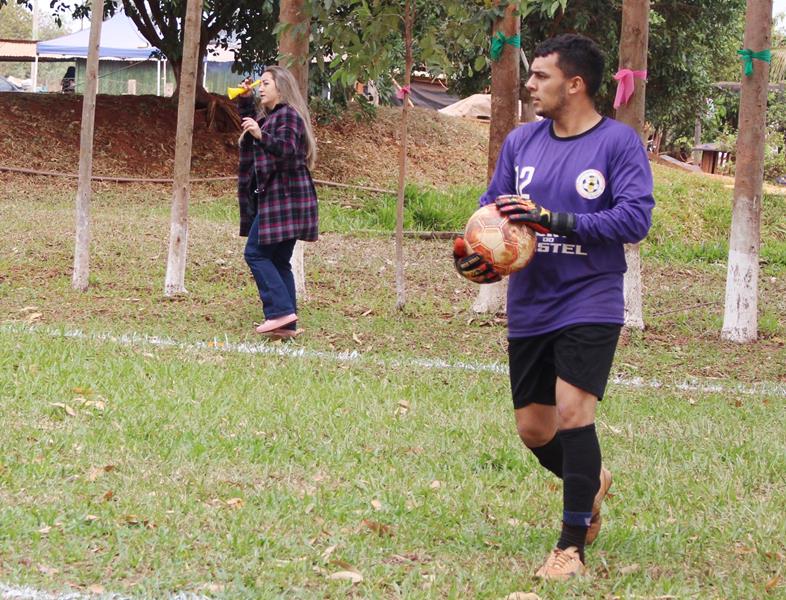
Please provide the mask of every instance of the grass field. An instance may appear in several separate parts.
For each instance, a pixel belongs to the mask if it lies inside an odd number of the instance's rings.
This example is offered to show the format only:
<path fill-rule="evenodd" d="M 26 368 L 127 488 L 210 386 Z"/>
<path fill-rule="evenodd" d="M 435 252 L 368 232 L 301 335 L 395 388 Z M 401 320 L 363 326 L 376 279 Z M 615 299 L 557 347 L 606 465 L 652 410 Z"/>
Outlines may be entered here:
<path fill-rule="evenodd" d="M 175 590 L 222 598 L 502 598 L 515 591 L 532 591 L 545 598 L 786 598 L 786 392 L 786 264 L 783 196 L 766 196 L 764 206 L 759 342 L 740 346 L 720 341 L 725 277 L 723 258 L 732 195 L 721 183 L 657 169 L 659 203 L 652 235 L 643 245 L 646 330 L 625 335 L 616 358 L 613 383 L 598 415 L 605 462 L 616 475 L 600 538 L 587 554 L 592 578 L 568 584 L 539 584 L 531 575 L 555 541 L 561 508 L 560 488 L 520 446 L 512 421 L 505 364 L 504 316 L 474 316 L 469 309 L 476 290 L 452 272 L 449 241 L 406 240 L 408 305 L 395 311 L 393 244 L 389 235 L 351 234 L 354 229 L 385 229 L 390 223 L 385 200 L 324 189 L 322 194 L 323 238 L 306 249 L 308 295 L 300 310 L 306 334 L 291 344 L 266 344 L 252 333 L 261 313 L 237 236 L 232 185 L 198 186 L 192 197 L 186 298 L 162 298 L 171 190 L 165 187 L 98 186 L 94 195 L 90 290 L 82 295 L 70 290 L 74 191 L 62 181 L 9 177 L 0 212 L 6 230 L 0 248 L 0 583 L 48 590 L 163 598 Z M 474 191 L 456 188 L 445 193 L 412 188 L 409 227 L 450 228 L 471 212 Z M 342 572 L 362 581 L 332 578 Z"/>

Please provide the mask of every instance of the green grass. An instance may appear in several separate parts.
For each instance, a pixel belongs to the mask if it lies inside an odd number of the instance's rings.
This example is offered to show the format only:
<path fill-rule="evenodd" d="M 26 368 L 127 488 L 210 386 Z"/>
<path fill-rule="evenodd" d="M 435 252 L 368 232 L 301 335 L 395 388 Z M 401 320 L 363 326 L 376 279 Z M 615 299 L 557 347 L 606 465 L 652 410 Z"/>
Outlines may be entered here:
<path fill-rule="evenodd" d="M 643 386 L 612 384 L 598 413 L 605 462 L 616 474 L 600 538 L 588 553 L 591 580 L 543 585 L 530 577 L 556 539 L 561 503 L 560 488 L 522 447 L 515 433 L 505 372 L 459 368 L 460 363 L 504 366 L 506 358 L 504 319 L 470 313 L 476 290 L 452 271 L 449 241 L 405 240 L 407 307 L 395 310 L 393 243 L 388 235 L 347 235 L 353 230 L 382 228 L 385 198 L 321 189 L 324 237 L 306 248 L 308 294 L 299 311 L 306 334 L 288 345 L 267 344 L 259 355 L 230 350 L 240 343 L 262 344 L 251 327 L 262 316 L 237 236 L 232 184 L 196 185 L 190 205 L 188 295 L 174 300 L 162 298 L 171 192 L 161 187 L 100 186 L 94 195 L 90 290 L 79 294 L 70 288 L 74 194 L 56 182 L 13 177 L 0 207 L 5 230 L 0 246 L 0 583 L 50 590 L 81 589 L 100 584 L 105 590 L 144 599 L 184 590 L 221 598 L 502 598 L 514 591 L 535 591 L 543 598 L 785 598 L 786 437 L 781 426 L 786 416 L 786 284 L 781 263 L 762 263 L 759 341 L 743 346 L 720 341 L 725 276 L 722 237 L 722 188 L 656 170 L 660 190 L 656 234 L 642 245 L 646 331 L 628 333 L 621 341 L 613 371 L 624 381 L 642 380 Z M 474 207 L 476 189 L 409 190 L 417 223 L 451 227 Z M 783 200 L 765 198 L 764 249 L 783 242 L 783 230 L 768 208 Z M 123 344 L 105 338 L 133 333 L 170 338 L 183 345 Z M 667 236 L 668 205 L 691 207 Z M 364 575 L 361 583 L 329 580 L 328 575 L 353 568 Z M 422 360 L 454 366 L 433 369 Z"/>
<path fill-rule="evenodd" d="M 67 580 L 154 597 L 169 590 L 214 591 L 225 597 L 338 597 L 350 592 L 349 583 L 329 581 L 325 575 L 352 567 L 365 576 L 352 593 L 368 598 L 501 597 L 515 590 L 535 590 L 547 597 L 698 595 L 710 598 L 759 597 L 767 581 L 782 568 L 784 520 L 772 517 L 786 510 L 782 421 L 786 414 L 783 397 L 747 397 L 737 406 L 733 398 L 710 394 L 688 395 L 613 387 L 602 408 L 600 429 L 606 461 L 617 478 L 601 539 L 591 552 L 593 580 L 569 585 L 535 583 L 527 576 L 553 543 L 561 504 L 558 488 L 522 450 L 513 431 L 504 376 L 463 372 L 416 372 L 404 367 L 379 369 L 320 360 L 245 356 L 215 351 L 185 353 L 152 347 L 128 348 L 108 343 L 87 343 L 33 333 L 0 334 L 0 386 L 4 408 L 2 446 L 3 533 L 0 544 L 5 579 L 49 588 Z M 80 398 L 104 402 L 103 411 L 85 405 Z"/>

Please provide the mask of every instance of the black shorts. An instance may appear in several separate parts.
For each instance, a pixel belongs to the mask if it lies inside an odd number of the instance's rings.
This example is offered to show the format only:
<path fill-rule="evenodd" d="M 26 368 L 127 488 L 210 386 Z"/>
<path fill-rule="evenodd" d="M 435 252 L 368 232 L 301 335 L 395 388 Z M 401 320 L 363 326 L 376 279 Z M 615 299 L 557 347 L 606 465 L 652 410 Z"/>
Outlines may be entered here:
<path fill-rule="evenodd" d="M 571 326 L 552 332 L 536 336 L 509 339 L 509 370 L 514 408 L 521 408 L 531 403 L 556 405 L 555 390 L 557 377 L 602 399 L 610 372 L 621 329 L 621 325 L 605 324 Z"/>

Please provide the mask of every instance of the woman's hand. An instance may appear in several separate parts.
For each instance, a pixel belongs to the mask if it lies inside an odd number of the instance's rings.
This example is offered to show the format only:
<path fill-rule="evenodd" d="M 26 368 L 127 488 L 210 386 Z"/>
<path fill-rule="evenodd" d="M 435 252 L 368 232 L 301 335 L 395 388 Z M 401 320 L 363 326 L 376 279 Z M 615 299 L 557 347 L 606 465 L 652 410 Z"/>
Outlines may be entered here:
<path fill-rule="evenodd" d="M 256 139 L 261 140 L 261 130 L 256 120 L 250 117 L 246 117 L 241 120 L 242 134 L 249 133 Z"/>
<path fill-rule="evenodd" d="M 254 86 L 251 78 L 247 77 L 241 81 L 239 86 L 245 90 L 239 96 L 249 96 L 252 92 Z"/>

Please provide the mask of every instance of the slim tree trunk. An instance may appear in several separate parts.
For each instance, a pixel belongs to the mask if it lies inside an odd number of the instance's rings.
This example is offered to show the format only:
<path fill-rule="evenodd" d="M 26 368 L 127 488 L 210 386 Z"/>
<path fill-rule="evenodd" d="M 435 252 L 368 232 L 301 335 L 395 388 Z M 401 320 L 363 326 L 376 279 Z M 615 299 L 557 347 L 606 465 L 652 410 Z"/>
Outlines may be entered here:
<path fill-rule="evenodd" d="M 309 53 L 309 23 L 304 0 L 282 0 L 280 4 L 279 23 L 292 25 L 282 32 L 279 42 L 279 65 L 287 67 L 293 74 L 306 101 L 308 101 Z M 297 296 L 304 299 L 306 295 L 304 252 L 304 243 L 297 240 L 292 257 L 292 266 Z"/>
<path fill-rule="evenodd" d="M 88 288 L 89 278 L 90 212 L 94 127 L 98 73 L 99 47 L 103 16 L 104 0 L 93 0 L 86 72 L 86 86 L 83 98 L 80 144 L 78 187 L 76 198 L 76 228 L 74 261 L 72 279 L 72 287 L 83 292 Z"/>
<path fill-rule="evenodd" d="M 167 297 L 182 293 L 187 293 L 184 282 L 187 252 L 188 228 L 188 209 L 190 186 L 189 179 L 190 173 L 195 99 L 199 57 L 199 41 L 201 25 L 202 0 L 188 0 L 185 23 L 183 57 L 179 90 L 174 173 L 173 196 L 171 214 L 169 247 L 164 292 Z"/>
<path fill-rule="evenodd" d="M 505 44 L 499 60 L 491 64 L 491 115 L 487 169 L 487 181 L 491 180 L 502 145 L 507 134 L 517 126 L 519 118 L 519 73 L 520 49 L 509 44 Z M 479 313 L 495 313 L 504 309 L 507 289 L 507 278 L 499 282 L 480 286 L 479 292 L 472 309 Z M 517 11 L 516 3 L 509 3 L 504 16 L 496 21 L 493 27 L 492 35 L 501 32 L 507 37 L 520 34 L 520 16 Z M 499 0 L 495 0 L 495 4 L 499 4 Z"/>
<path fill-rule="evenodd" d="M 757 337 L 757 327 L 760 229 L 769 64 L 760 60 L 752 60 L 753 72 L 751 76 L 742 76 L 739 124 L 736 152 L 737 157 L 726 286 L 724 318 L 721 335 L 723 339 L 742 343 L 755 341 Z M 758 52 L 770 48 L 772 23 L 772 0 L 748 0 L 743 48 Z"/>
<path fill-rule="evenodd" d="M 624 0 L 622 10 L 622 22 L 619 51 L 619 69 L 629 69 L 633 71 L 646 71 L 647 67 L 649 0 Z M 639 244 L 629 244 L 625 246 L 627 268 L 624 278 L 624 311 L 625 325 L 630 328 L 644 329 L 642 298 L 641 265 Z M 627 104 L 621 105 L 616 112 L 616 119 L 634 128 L 638 132 L 643 144 L 646 143 L 644 127 L 645 119 L 645 96 L 646 82 L 639 78 L 634 78 L 634 93 Z"/>
<path fill-rule="evenodd" d="M 396 286 L 397 298 L 396 305 L 397 309 L 403 309 L 406 301 L 404 270 L 403 243 L 404 211 L 405 188 L 407 168 L 408 118 L 410 108 L 408 95 L 404 94 L 402 103 L 399 164 L 398 192 L 396 210 L 395 253 L 396 261 Z M 409 91 L 411 83 L 411 73 L 413 66 L 412 44 L 413 40 L 412 32 L 414 17 L 414 8 L 411 0 L 406 0 L 404 16 L 405 63 L 404 82 L 404 89 Z"/>

